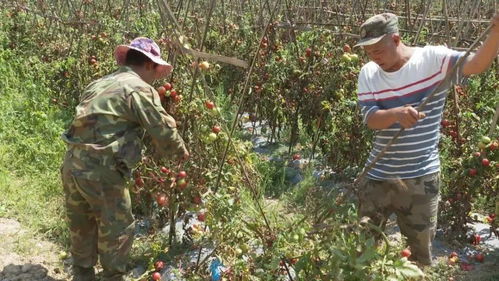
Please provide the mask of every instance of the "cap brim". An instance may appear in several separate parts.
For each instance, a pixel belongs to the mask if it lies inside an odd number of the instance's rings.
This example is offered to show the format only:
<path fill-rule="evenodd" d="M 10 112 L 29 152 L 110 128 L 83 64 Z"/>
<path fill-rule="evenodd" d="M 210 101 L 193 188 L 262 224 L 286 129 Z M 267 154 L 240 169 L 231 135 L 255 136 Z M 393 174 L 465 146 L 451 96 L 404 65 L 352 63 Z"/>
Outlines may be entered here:
<path fill-rule="evenodd" d="M 354 47 L 363 46 L 372 45 L 377 43 L 387 34 L 385 34 L 378 37 L 372 38 L 367 38 L 360 40 L 359 41 Z"/>
<path fill-rule="evenodd" d="M 149 58 L 155 63 L 158 64 L 158 68 L 157 66 L 158 72 L 157 79 L 160 79 L 166 77 L 172 71 L 173 67 L 172 65 L 168 63 L 164 60 L 159 57 L 156 57 L 151 54 L 146 53 L 140 49 L 126 45 L 120 45 L 116 47 L 114 54 L 116 61 L 118 65 L 124 65 L 126 60 L 126 55 L 129 49 L 133 49 L 140 52 L 145 55 Z"/>

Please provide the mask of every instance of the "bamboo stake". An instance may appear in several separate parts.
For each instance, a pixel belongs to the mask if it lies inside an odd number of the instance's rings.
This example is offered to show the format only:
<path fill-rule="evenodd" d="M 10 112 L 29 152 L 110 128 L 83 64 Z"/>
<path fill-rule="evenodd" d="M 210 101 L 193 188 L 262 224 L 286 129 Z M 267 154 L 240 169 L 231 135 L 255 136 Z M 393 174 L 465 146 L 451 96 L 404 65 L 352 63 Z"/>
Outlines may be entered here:
<path fill-rule="evenodd" d="M 491 137 L 493 137 L 495 129 L 496 129 L 497 122 L 499 117 L 499 102 L 496 107 L 495 113 L 492 121 L 490 129 L 488 135 Z"/>
<path fill-rule="evenodd" d="M 410 2 L 411 1 L 407 0 L 405 2 L 406 16 L 407 14 L 406 23 L 406 28 L 410 30 L 411 32 L 413 29 L 413 27 L 411 21 L 410 3 Z"/>
<path fill-rule="evenodd" d="M 416 44 L 419 38 L 419 36 L 425 23 L 425 21 L 430 10 L 432 4 L 432 0 L 428 1 L 426 7 L 425 6 L 425 11 L 423 15 L 422 19 L 415 37 L 413 43 L 413 45 L 417 45 Z"/>

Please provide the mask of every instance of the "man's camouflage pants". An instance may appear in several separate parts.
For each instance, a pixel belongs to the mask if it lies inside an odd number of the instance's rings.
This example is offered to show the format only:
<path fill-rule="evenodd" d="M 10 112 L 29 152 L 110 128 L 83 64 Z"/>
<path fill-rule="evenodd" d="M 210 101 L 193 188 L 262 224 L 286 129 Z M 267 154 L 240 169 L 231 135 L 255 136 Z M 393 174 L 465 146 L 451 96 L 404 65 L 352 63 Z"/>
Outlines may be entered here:
<path fill-rule="evenodd" d="M 403 235 L 407 237 L 407 241 L 411 249 L 412 254 L 412 258 L 425 265 L 430 265 L 432 262 L 432 241 L 435 235 L 437 222 L 438 205 L 440 184 L 440 173 L 436 173 L 412 179 L 381 181 L 367 179 L 359 188 L 359 214 L 361 217 L 366 216 L 371 218 L 375 224 L 384 228 L 388 217 L 394 212 L 397 216 L 397 222 Z"/>
<path fill-rule="evenodd" d="M 66 159 L 65 164 L 62 169 L 62 178 L 65 195 L 65 202 L 70 231 L 71 245 L 71 251 L 73 259 L 73 265 L 87 268 L 95 265 L 98 257 L 103 268 L 103 280 L 121 280 L 126 271 L 126 266 L 134 235 L 134 222 L 131 210 L 131 203 L 129 191 L 126 186 L 126 182 L 122 175 L 116 171 L 105 167 L 95 167 L 97 178 L 92 180 L 87 177 L 74 177 L 79 173 L 66 167 L 73 165 L 67 165 L 70 160 Z"/>

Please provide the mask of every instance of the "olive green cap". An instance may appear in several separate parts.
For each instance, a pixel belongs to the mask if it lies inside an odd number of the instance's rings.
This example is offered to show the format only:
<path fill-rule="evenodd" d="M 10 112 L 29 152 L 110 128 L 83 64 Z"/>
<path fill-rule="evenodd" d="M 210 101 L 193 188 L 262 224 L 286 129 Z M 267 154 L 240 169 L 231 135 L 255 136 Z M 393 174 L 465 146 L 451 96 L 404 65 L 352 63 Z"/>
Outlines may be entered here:
<path fill-rule="evenodd" d="M 361 46 L 371 45 L 376 43 L 380 41 L 386 34 L 398 33 L 398 20 L 397 16 L 391 13 L 383 13 L 374 16 L 368 19 L 361 25 L 360 30 L 360 39 L 354 47 Z"/>

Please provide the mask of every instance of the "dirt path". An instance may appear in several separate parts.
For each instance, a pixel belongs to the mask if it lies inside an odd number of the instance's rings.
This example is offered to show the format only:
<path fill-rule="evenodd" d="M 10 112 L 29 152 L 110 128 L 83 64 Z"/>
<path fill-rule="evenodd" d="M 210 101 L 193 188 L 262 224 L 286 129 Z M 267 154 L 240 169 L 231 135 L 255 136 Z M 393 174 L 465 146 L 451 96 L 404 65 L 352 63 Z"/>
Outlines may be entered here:
<path fill-rule="evenodd" d="M 0 281 L 58 281 L 69 280 L 67 273 L 64 269 L 64 265 L 60 257 L 61 249 L 57 245 L 42 239 L 33 238 L 33 234 L 24 229 L 18 221 L 12 219 L 0 218 Z"/>

